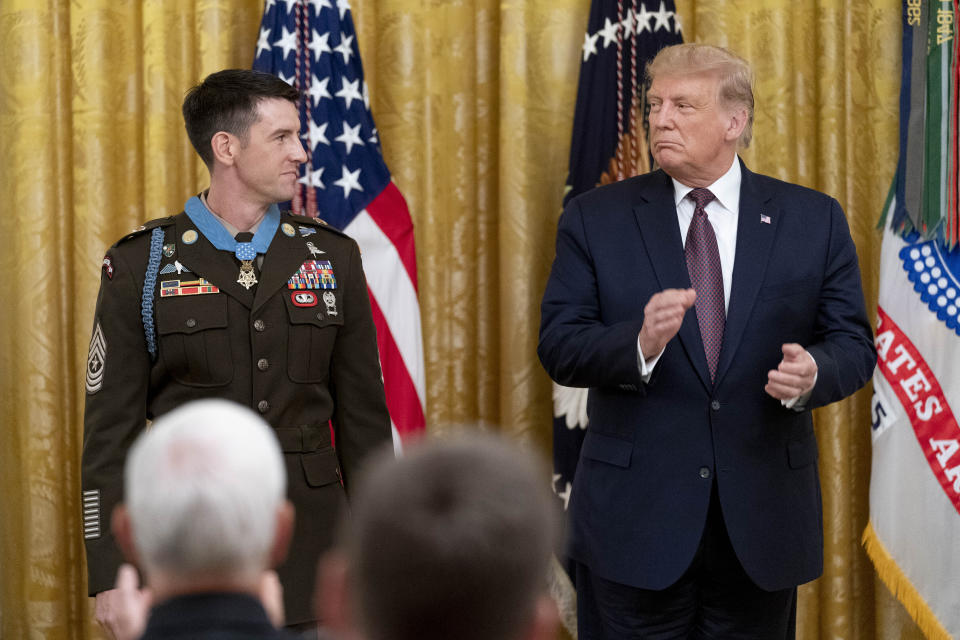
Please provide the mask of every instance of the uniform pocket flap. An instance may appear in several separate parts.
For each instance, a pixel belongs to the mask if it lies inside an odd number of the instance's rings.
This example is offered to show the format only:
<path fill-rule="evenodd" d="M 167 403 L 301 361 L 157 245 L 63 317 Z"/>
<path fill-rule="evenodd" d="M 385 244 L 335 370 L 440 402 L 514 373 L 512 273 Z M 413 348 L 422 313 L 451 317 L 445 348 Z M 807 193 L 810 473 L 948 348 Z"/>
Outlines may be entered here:
<path fill-rule="evenodd" d="M 312 487 L 321 487 L 332 483 L 339 482 L 338 461 L 333 447 L 310 453 L 300 454 L 301 465 L 308 485 Z"/>
<path fill-rule="evenodd" d="M 291 325 L 312 325 L 318 327 L 334 325 L 343 325 L 342 294 L 337 290 L 289 290 L 285 296 L 287 310 Z"/>
<path fill-rule="evenodd" d="M 629 466 L 633 447 L 632 442 L 613 437 L 588 430 L 582 448 L 583 455 L 588 458 L 625 468 Z"/>
<path fill-rule="evenodd" d="M 157 330 L 160 335 L 166 335 L 176 333 L 190 334 L 214 328 L 226 328 L 228 324 L 227 302 L 225 294 L 211 294 L 208 295 L 184 296 L 164 299 L 156 302 L 156 312 Z"/>
<path fill-rule="evenodd" d="M 788 457 L 790 467 L 797 469 L 811 464 L 817 460 L 818 456 L 817 440 L 812 437 L 801 440 L 788 442 Z"/>

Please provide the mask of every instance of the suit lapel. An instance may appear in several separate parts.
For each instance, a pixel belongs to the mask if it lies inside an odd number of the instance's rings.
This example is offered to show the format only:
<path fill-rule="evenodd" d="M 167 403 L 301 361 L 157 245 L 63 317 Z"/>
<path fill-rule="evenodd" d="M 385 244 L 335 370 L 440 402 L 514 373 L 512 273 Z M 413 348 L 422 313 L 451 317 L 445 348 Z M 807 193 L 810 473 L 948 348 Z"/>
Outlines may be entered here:
<path fill-rule="evenodd" d="M 306 245 L 306 241 L 295 232 L 290 237 L 283 232 L 285 224 L 290 229 L 295 229 L 296 225 L 290 224 L 286 216 L 283 216 L 263 262 L 260 278 L 252 308 L 254 312 L 271 298 L 278 289 L 285 287 L 289 279 L 299 268 L 305 260 L 311 259 L 311 254 Z M 316 254 L 319 259 L 323 258 L 322 254 Z M 310 238 L 316 238 L 318 235 L 311 235 Z"/>
<path fill-rule="evenodd" d="M 730 365 L 743 338 L 743 334 L 750 317 L 758 293 L 765 276 L 780 218 L 780 212 L 770 200 L 772 196 L 760 190 L 755 175 L 741 163 L 742 177 L 734 266 L 731 293 L 716 380 L 719 385 Z"/>
<path fill-rule="evenodd" d="M 662 178 L 641 193 L 644 202 L 634 207 L 635 217 L 660 290 L 672 288 L 685 289 L 691 286 L 685 260 L 674 199 L 673 183 L 665 173 L 659 172 Z M 691 308 L 685 315 L 678 334 L 681 343 L 702 382 L 707 388 L 711 387 L 709 372 L 695 310 Z"/>
<path fill-rule="evenodd" d="M 254 296 L 253 291 L 244 289 L 237 281 L 239 267 L 230 252 L 216 249 L 196 228 L 185 213 L 177 216 L 177 235 L 176 240 L 178 257 L 184 265 L 219 288 L 221 292 L 228 294 L 249 308 L 253 302 Z M 190 231 L 195 233 L 196 241 L 189 243 L 185 241 L 191 237 Z"/>

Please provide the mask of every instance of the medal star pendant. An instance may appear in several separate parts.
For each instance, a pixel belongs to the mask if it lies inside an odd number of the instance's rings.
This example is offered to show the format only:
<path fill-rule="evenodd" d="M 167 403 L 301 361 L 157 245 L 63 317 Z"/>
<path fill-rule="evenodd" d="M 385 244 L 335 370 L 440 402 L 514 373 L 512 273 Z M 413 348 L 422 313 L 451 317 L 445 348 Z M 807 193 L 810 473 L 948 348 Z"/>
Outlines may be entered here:
<path fill-rule="evenodd" d="M 241 285 L 248 290 L 258 282 L 252 265 L 252 260 L 243 260 L 241 266 L 237 281 Z"/>

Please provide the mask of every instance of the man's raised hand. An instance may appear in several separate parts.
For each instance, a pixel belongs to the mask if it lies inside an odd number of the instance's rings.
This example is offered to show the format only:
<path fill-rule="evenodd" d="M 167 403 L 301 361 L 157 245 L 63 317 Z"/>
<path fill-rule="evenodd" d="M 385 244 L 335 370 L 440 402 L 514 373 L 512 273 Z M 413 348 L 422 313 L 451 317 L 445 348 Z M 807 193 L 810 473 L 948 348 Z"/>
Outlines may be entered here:
<path fill-rule="evenodd" d="M 663 351 L 666 345 L 678 332 L 685 314 L 694 304 L 697 295 L 693 288 L 687 289 L 667 289 L 653 295 L 644 308 L 644 320 L 639 336 L 641 350 L 644 358 L 648 359 L 654 357 Z"/>

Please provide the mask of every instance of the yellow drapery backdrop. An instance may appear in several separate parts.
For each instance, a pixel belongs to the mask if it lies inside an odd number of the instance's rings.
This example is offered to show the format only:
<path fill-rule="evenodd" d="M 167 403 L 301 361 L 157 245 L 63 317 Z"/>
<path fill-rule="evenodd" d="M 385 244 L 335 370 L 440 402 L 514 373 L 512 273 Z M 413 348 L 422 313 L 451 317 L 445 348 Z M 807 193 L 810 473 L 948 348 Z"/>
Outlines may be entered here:
<path fill-rule="evenodd" d="M 184 136 L 179 109 L 184 90 L 216 68 L 251 65 L 262 4 L 261 0 L 1 0 L 0 22 L 0 421 L 0 638 L 97 638 L 90 622 L 79 519 L 79 460 L 82 435 L 83 373 L 102 254 L 108 245 L 143 220 L 179 211 L 186 197 L 205 185 L 205 174 Z M 549 450 L 551 412 L 549 382 L 535 358 L 539 299 L 548 273 L 565 177 L 580 52 L 590 0 L 354 0 L 352 6 L 376 119 L 388 165 L 408 201 L 416 228 L 430 426 L 481 421 Z M 758 80 L 754 144 L 743 156 L 751 169 L 826 191 L 844 204 L 861 260 L 868 306 L 875 309 L 880 239 L 873 227 L 894 170 L 896 150 L 900 4 L 899 0 L 677 0 L 686 39 L 728 45 L 754 63 Z M 858 542 L 866 521 L 870 455 L 868 390 L 817 413 L 826 540 L 824 577 L 800 590 L 799 638 L 920 638 L 919 632 L 876 578 Z"/>

